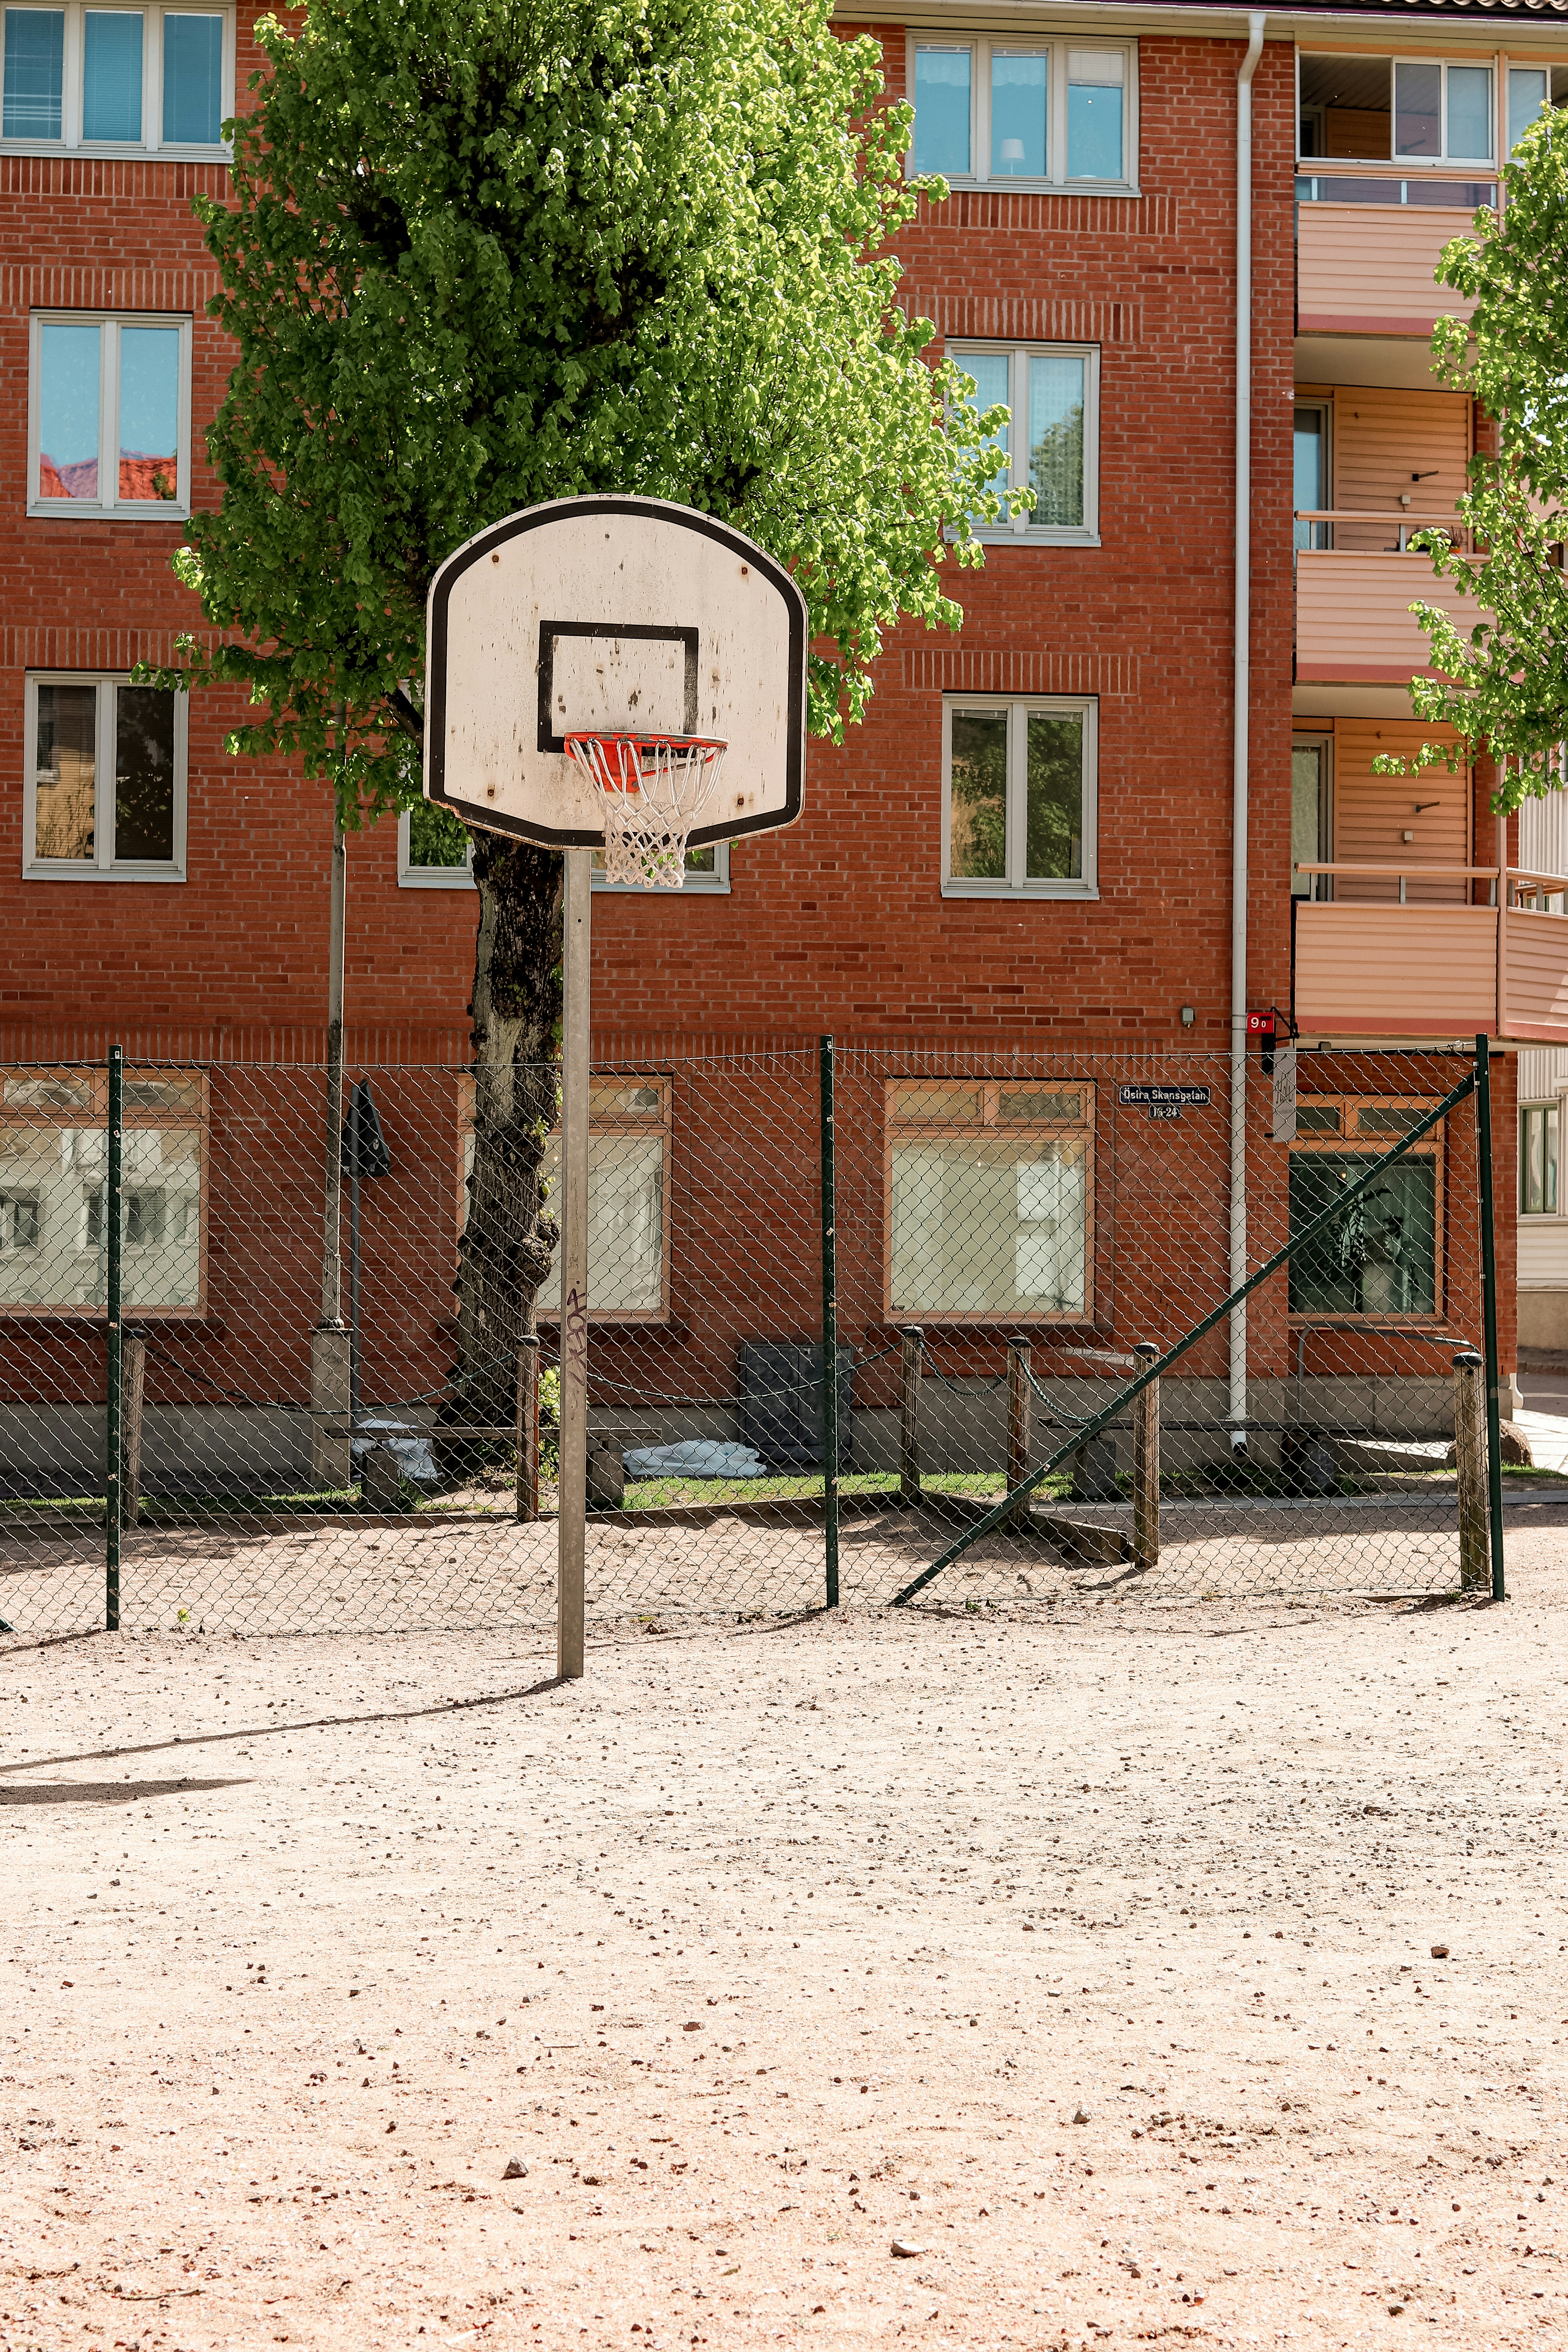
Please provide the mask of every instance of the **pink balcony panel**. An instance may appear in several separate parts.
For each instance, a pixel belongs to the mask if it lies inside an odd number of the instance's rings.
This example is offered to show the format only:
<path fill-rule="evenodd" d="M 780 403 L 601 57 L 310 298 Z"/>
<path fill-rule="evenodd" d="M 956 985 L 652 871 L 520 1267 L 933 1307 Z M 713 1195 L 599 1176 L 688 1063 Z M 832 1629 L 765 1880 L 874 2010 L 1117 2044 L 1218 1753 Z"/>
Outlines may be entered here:
<path fill-rule="evenodd" d="M 1437 316 L 1468 316 L 1472 307 L 1451 289 L 1436 285 L 1434 275 L 1444 245 L 1471 228 L 1472 212 L 1418 205 L 1368 205 L 1304 203 L 1299 206 L 1298 322 L 1299 332 L 1428 336 Z"/>
<path fill-rule="evenodd" d="M 1431 672 L 1429 642 L 1407 607 L 1416 600 L 1445 607 L 1462 627 L 1474 625 L 1481 608 L 1435 575 L 1429 559 L 1423 553 L 1303 550 L 1297 556 L 1296 674 L 1300 681 L 1405 683 L 1414 675 Z M 1385 519 L 1389 540 L 1394 541 L 1404 519 L 1395 510 Z"/>

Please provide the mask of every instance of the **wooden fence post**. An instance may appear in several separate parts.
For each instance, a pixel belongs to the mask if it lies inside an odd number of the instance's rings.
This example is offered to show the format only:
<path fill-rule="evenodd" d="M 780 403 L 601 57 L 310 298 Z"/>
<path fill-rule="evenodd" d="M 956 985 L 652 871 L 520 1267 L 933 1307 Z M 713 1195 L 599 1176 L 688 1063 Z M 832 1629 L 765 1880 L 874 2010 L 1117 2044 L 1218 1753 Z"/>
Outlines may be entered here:
<path fill-rule="evenodd" d="M 1152 1381 L 1132 1401 L 1133 1474 L 1132 1551 L 1134 1565 L 1140 1570 L 1153 1570 L 1160 1557 L 1160 1496 L 1161 1446 L 1159 1380 Z M 1160 1350 L 1154 1342 L 1141 1342 L 1132 1349 L 1142 1368 L 1158 1358 Z"/>
<path fill-rule="evenodd" d="M 122 1430 L 123 1435 L 122 1524 L 133 1526 L 139 1524 L 140 1508 L 146 1356 L 146 1333 L 139 1329 L 126 1328 L 122 1345 Z"/>
<path fill-rule="evenodd" d="M 921 1327 L 912 1326 L 900 1329 L 901 1364 L 900 1450 L 900 1499 L 904 1506 L 919 1505 L 921 1497 L 921 1469 L 919 1426 L 923 1337 Z"/>
<path fill-rule="evenodd" d="M 539 1391 L 540 1340 L 536 1335 L 522 1337 L 518 1346 L 516 1402 L 516 1518 L 520 1523 L 538 1520 L 540 1502 Z"/>
<path fill-rule="evenodd" d="M 1008 1455 L 1006 1486 L 1008 1493 L 1021 1485 L 1029 1474 L 1031 1438 L 1031 1393 L 1029 1376 L 1032 1349 L 1028 1339 L 1012 1339 L 1007 1344 L 1008 1412 Z M 1016 1507 L 1008 1523 L 1009 1528 L 1027 1527 L 1030 1504 L 1026 1497 Z"/>

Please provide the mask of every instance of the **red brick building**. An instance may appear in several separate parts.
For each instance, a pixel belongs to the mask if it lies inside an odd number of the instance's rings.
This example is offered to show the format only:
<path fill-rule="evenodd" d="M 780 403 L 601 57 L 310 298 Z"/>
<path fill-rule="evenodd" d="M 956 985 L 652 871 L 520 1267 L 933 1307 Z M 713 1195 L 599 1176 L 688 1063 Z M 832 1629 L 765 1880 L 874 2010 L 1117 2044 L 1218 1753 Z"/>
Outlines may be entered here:
<path fill-rule="evenodd" d="M 1568 99 L 1568 7 L 1361 5 L 1274 13 L 1100 3 L 989 14 L 977 4 L 877 18 L 889 89 L 916 102 L 915 161 L 952 183 L 902 238 L 908 304 L 1016 419 L 1006 466 L 1042 494 L 1033 519 L 991 534 L 984 571 L 953 577 L 966 616 L 961 635 L 895 635 L 879 666 L 871 716 L 841 750 L 813 745 L 801 824 L 720 851 L 684 892 L 595 895 L 595 1027 L 607 1056 L 658 1070 L 700 1045 L 787 1035 L 1028 1054 L 1232 1048 L 1238 1012 L 1289 1006 L 1310 1046 L 1431 1048 L 1488 1031 L 1501 1043 L 1499 1186 L 1512 1198 L 1515 1054 L 1568 1040 L 1568 931 L 1494 880 L 1520 854 L 1489 814 L 1489 772 L 1415 791 L 1372 774 L 1373 757 L 1417 740 L 1403 687 L 1426 653 L 1405 606 L 1432 585 L 1407 530 L 1451 509 L 1483 420 L 1428 373 L 1436 254 L 1496 192 L 1499 159 L 1533 112 Z M 331 815 L 322 789 L 224 752 L 236 705 L 131 689 L 125 675 L 199 620 L 168 568 L 186 514 L 217 497 L 202 444 L 231 355 L 204 309 L 216 283 L 189 203 L 228 181 L 218 127 L 257 63 L 250 5 L 91 12 L 79 0 L 26 0 L 5 7 L 0 446 L 5 606 L 0 646 L 0 895 L 11 943 L 3 986 L 5 1069 L 100 1057 L 110 1041 L 201 1075 L 210 1108 L 230 1065 L 320 1062 L 325 1036 Z M 350 1064 L 462 1064 L 476 903 L 462 871 L 422 865 L 406 819 L 350 840 L 345 1004 Z M 0 1257 L 8 1349 L 92 1318 L 22 1206 Z M 167 1309 L 210 1338 L 209 1378 L 235 1374 L 210 1248 L 221 1216 L 214 1158 L 205 1172 L 197 1287 Z M 1238 271 L 1249 394 L 1240 666 L 1237 619 Z M 439 1360 L 445 1309 L 423 1303 L 391 1389 Z M 309 1329 L 308 1183 L 300 1179 L 290 1328 Z M 668 1217 L 647 1324 L 679 1319 Z M 1244 694 L 1245 867 L 1237 866 L 1237 680 Z M 1511 1217 L 1504 1219 L 1504 1366 L 1514 1358 Z M 1442 1324 L 1427 1280 L 1397 1311 Z M 1245 970 L 1236 960 L 1237 871 L 1245 871 Z M 57 1126 L 100 1116 L 83 1098 L 47 1112 Z M 437 1193 L 457 1145 L 431 1133 Z"/>

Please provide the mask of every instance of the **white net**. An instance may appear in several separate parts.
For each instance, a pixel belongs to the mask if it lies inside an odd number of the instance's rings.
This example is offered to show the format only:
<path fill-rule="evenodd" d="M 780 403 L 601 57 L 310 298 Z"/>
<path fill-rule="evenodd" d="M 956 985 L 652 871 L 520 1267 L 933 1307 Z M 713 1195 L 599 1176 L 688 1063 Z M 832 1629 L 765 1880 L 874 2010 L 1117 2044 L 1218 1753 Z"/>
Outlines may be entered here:
<path fill-rule="evenodd" d="M 718 740 L 633 734 L 602 735 L 577 733 L 564 737 L 566 751 L 604 793 L 605 872 L 608 882 L 677 889 L 682 887 L 689 835 L 717 782 L 727 746 Z"/>

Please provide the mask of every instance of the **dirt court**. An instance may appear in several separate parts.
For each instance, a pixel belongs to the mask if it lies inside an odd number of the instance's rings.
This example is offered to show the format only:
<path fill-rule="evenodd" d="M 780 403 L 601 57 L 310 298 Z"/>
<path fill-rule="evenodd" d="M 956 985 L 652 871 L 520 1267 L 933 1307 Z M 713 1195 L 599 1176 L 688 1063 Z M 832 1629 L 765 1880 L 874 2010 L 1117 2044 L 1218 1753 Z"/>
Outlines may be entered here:
<path fill-rule="evenodd" d="M 6 2352 L 270 2347 L 911 2345 L 942 2347 L 1537 2345 L 1568 2338 L 1567 1918 L 1559 1854 L 1568 1508 L 1511 1514 L 1509 1604 L 1077 1597 L 801 1621 L 601 1626 L 581 1685 L 560 1687 L 540 1635 L 20 1637 L 0 1644 L 6 1853 L 0 2102 L 0 2345 Z"/>

